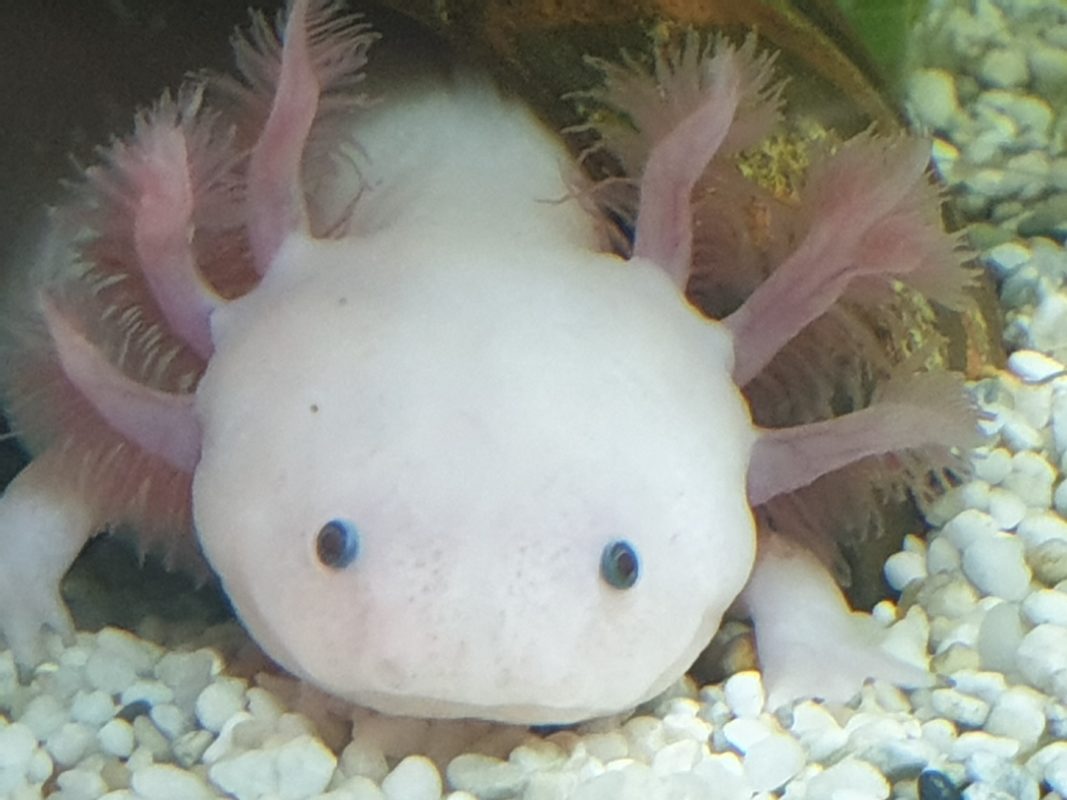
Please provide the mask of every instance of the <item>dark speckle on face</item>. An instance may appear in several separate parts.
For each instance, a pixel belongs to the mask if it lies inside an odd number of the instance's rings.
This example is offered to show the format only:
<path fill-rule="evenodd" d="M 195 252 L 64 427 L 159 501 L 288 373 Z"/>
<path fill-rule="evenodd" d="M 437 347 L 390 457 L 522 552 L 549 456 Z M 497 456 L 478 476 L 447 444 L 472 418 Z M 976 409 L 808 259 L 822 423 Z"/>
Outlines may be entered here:
<path fill-rule="evenodd" d="M 347 297 L 345 296 L 341 296 L 340 298 L 339 296 L 337 303 L 339 306 L 343 306 L 347 305 L 348 301 Z"/>
<path fill-rule="evenodd" d="M 310 412 L 313 414 L 318 413 L 319 409 L 319 408 L 318 404 L 314 403 L 312 403 L 309 407 Z"/>

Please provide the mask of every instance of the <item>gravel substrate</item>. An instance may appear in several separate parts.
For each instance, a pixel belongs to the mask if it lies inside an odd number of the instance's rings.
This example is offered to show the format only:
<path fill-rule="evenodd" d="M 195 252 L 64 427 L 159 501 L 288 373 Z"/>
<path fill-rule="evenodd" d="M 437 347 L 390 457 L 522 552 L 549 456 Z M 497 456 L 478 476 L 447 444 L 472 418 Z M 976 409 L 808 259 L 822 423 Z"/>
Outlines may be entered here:
<path fill-rule="evenodd" d="M 926 54 L 908 86 L 908 104 L 917 124 L 935 134 L 935 160 L 972 225 L 973 240 L 998 281 L 1008 322 L 1009 370 L 973 384 L 990 441 L 970 454 L 974 477 L 942 498 L 927 512 L 933 533 L 909 537 L 884 570 L 899 599 L 878 604 L 873 616 L 890 630 L 887 646 L 908 660 L 926 660 L 943 679 L 933 688 L 906 692 L 881 684 L 868 684 L 847 707 L 807 701 L 772 713 L 766 707 L 759 673 L 741 671 L 722 684 L 699 688 L 686 682 L 635 715 L 549 732 L 482 723 L 395 719 L 353 709 L 269 670 L 233 622 L 199 631 L 183 649 L 168 650 L 148 640 L 166 638 L 153 618 L 141 624 L 142 638 L 115 628 L 80 634 L 72 647 L 53 640 L 50 660 L 21 677 L 9 653 L 0 650 L 0 799 L 142 800 L 258 799 L 387 800 L 690 800 L 886 800 L 1035 800 L 1067 797 L 1067 480 L 1067 213 L 1067 5 L 1062 0 L 934 1 L 919 34 Z"/>

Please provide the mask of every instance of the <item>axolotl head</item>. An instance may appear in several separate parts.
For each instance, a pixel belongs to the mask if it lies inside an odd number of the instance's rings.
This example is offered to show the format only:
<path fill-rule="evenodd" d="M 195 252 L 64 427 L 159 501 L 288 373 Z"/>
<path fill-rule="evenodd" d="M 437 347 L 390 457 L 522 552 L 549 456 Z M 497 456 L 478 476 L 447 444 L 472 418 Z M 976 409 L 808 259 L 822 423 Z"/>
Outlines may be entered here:
<path fill-rule="evenodd" d="M 195 519 L 202 544 L 245 624 L 271 656 L 334 694 L 393 713 L 562 723 L 626 708 L 660 691 L 680 676 L 707 642 L 750 573 L 755 540 L 744 488 L 752 431 L 744 404 L 729 376 L 733 350 L 726 332 L 694 313 L 660 269 L 647 263 L 551 249 L 516 254 L 502 238 L 451 252 L 434 241 L 318 241 L 293 236 L 284 246 L 262 287 L 215 313 L 216 349 L 196 394 L 204 441 L 194 484 Z"/>

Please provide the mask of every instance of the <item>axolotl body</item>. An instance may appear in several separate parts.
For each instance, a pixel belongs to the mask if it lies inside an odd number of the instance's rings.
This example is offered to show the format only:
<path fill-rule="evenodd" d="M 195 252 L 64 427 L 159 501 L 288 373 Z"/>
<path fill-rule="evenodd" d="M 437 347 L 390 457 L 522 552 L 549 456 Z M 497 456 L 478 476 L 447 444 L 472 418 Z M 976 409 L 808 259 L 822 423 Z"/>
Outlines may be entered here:
<path fill-rule="evenodd" d="M 773 531 L 757 531 L 751 507 L 862 457 L 959 438 L 959 424 L 934 411 L 919 414 L 906 396 L 827 422 L 773 432 L 753 425 L 740 388 L 800 329 L 834 303 L 852 279 L 903 273 L 849 254 L 826 267 L 827 236 L 821 228 L 731 318 L 710 320 L 688 303 L 683 290 L 692 263 L 692 186 L 756 99 L 766 100 L 766 62 L 724 43 L 676 62 L 682 107 L 647 146 L 632 254 L 617 255 L 589 185 L 559 140 L 525 108 L 470 71 L 422 80 L 368 108 L 352 103 L 372 33 L 329 3 L 294 0 L 279 42 L 262 21 L 238 46 L 246 79 L 214 87 L 242 108 L 229 135 L 197 86 L 142 117 L 136 131 L 91 178 L 86 201 L 57 223 L 39 313 L 16 339 L 35 369 L 4 376 L 7 406 L 37 456 L 0 499 L 0 629 L 23 662 L 37 658 L 42 625 L 69 629 L 57 584 L 84 541 L 101 527 L 127 525 L 180 556 L 181 529 L 191 527 L 245 626 L 279 664 L 337 695 L 390 713 L 559 723 L 626 709 L 659 693 L 686 671 L 739 596 L 755 620 L 767 680 L 780 699 L 806 692 L 847 695 L 867 675 L 921 682 L 923 671 L 879 652 L 818 560 Z M 897 214 L 924 178 L 922 145 L 863 145 L 912 172 L 890 184 L 865 223 L 868 231 Z M 827 656 L 844 665 L 836 680 L 823 675 Z"/>

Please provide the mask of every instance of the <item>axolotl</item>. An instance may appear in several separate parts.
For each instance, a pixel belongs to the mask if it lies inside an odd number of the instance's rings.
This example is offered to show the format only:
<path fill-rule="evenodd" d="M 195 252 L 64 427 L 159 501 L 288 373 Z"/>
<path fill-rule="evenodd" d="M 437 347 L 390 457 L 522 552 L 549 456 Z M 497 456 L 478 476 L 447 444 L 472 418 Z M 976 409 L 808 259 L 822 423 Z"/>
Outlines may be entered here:
<path fill-rule="evenodd" d="M 34 457 L 0 498 L 0 632 L 24 664 L 40 658 L 44 628 L 72 631 L 58 583 L 86 540 L 102 529 L 126 529 L 179 564 L 205 556 L 253 638 L 282 666 L 333 694 L 388 713 L 559 724 L 632 708 L 682 677 L 735 602 L 753 617 L 767 685 L 775 702 L 804 694 L 846 698 L 867 676 L 922 683 L 927 672 L 878 650 L 876 632 L 851 613 L 824 562 L 778 531 L 757 528 L 751 508 L 864 457 L 929 445 L 955 446 L 973 421 L 954 391 L 919 380 L 843 417 L 776 431 L 754 425 L 741 390 L 787 343 L 853 286 L 923 281 L 961 267 L 946 252 L 922 139 L 857 137 L 808 177 L 812 221 L 793 251 L 735 313 L 719 321 L 703 315 L 685 298 L 699 216 L 693 188 L 719 153 L 736 151 L 773 122 L 779 101 L 769 57 L 721 39 L 706 45 L 694 37 L 646 74 L 636 67 L 604 67 L 615 88 L 600 97 L 634 122 L 631 134 L 603 139 L 636 168 L 632 247 L 622 247 L 596 190 L 557 135 L 471 67 L 411 81 L 368 104 L 359 85 L 375 33 L 332 1 L 293 0 L 276 31 L 260 16 L 236 45 L 241 78 L 199 78 L 140 117 L 133 135 L 115 143 L 75 197 L 57 211 L 32 280 L 32 314 L 10 313 L 3 382 L 7 413 Z"/>

